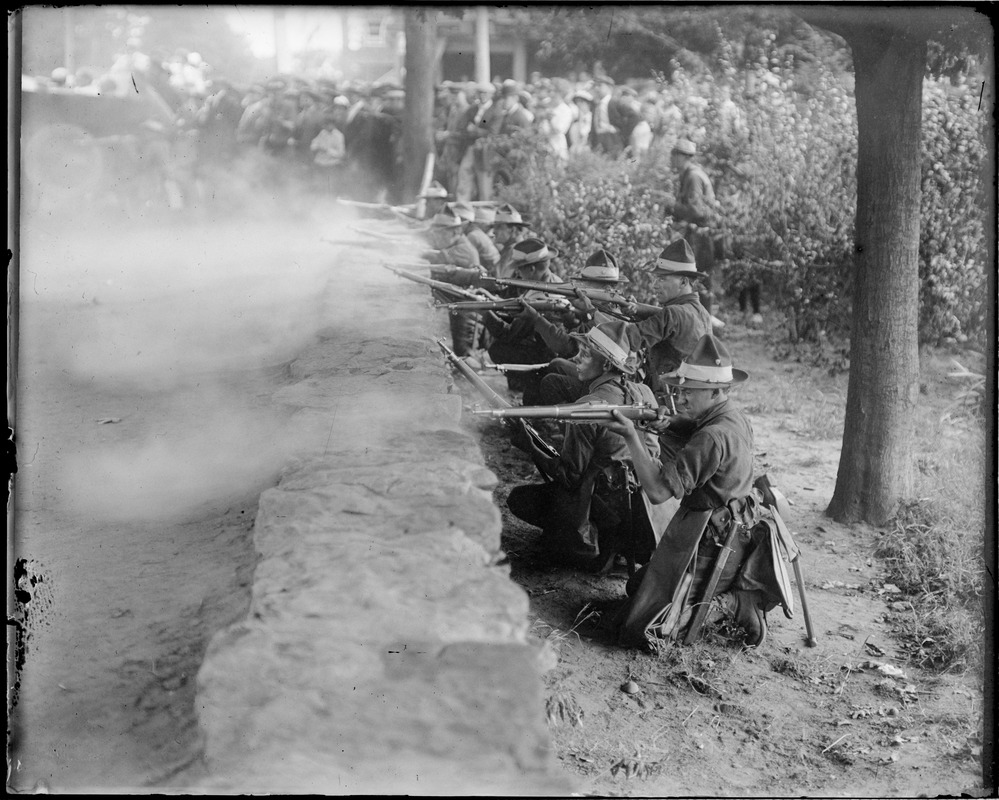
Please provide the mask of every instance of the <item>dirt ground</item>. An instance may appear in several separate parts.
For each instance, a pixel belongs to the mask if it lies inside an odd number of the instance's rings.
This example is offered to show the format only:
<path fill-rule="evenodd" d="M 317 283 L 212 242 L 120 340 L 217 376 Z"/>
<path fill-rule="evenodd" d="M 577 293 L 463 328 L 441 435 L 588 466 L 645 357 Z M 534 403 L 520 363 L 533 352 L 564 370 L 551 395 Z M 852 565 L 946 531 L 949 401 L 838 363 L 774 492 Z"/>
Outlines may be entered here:
<path fill-rule="evenodd" d="M 776 363 L 767 352 L 762 333 L 732 320 L 724 332 L 737 365 L 750 371 L 751 380 L 732 393 L 735 401 L 750 414 L 756 436 L 756 474 L 767 473 L 794 505 L 789 525 L 802 551 L 802 566 L 818 646 L 807 648 L 800 607 L 790 621 L 777 608 L 768 614 L 769 636 L 758 650 L 742 649 L 740 632 L 721 623 L 693 646 L 665 647 L 655 654 L 615 646 L 607 622 L 624 598 L 625 567 L 604 578 L 546 564 L 536 545 L 538 530 L 511 516 L 504 501 L 513 485 L 539 480 L 534 466 L 509 441 L 501 422 L 468 415 L 466 424 L 479 430 L 486 464 L 501 478 L 494 497 L 504 516 L 503 542 L 515 579 L 531 596 L 532 633 L 549 644 L 558 662 L 546 675 L 548 721 L 559 760 L 588 794 L 599 796 L 927 796 L 981 793 L 982 675 L 929 675 L 906 664 L 892 637 L 892 620 L 901 612 L 873 554 L 879 532 L 867 526 L 843 527 L 824 515 L 834 487 L 841 437 L 846 382 L 793 363 Z M 942 382 L 943 360 L 924 364 L 923 381 Z M 927 396 L 944 405 L 952 392 L 942 383 Z M 484 373 L 492 386 L 515 400 L 500 375 Z M 631 678 L 641 688 L 629 696 L 620 687 Z M 469 403 L 477 402 L 473 387 L 460 384 Z"/>
<path fill-rule="evenodd" d="M 740 650 L 738 633 L 715 628 L 700 645 L 649 654 L 617 648 L 602 625 L 624 594 L 624 571 L 601 578 L 539 564 L 534 544 L 537 531 L 509 517 L 504 501 L 511 486 L 536 479 L 533 466 L 508 443 L 502 427 L 468 414 L 466 424 L 481 432 L 485 462 L 500 478 L 495 500 L 504 513 L 504 542 L 514 577 L 531 596 L 532 629 L 556 657 L 545 677 L 551 733 L 560 761 L 587 793 L 598 795 L 784 795 L 897 796 L 975 793 L 980 783 L 981 675 L 936 676 L 915 671 L 898 659 L 892 637 L 892 601 L 873 555 L 877 531 L 837 525 L 822 515 L 834 485 L 844 382 L 770 359 L 760 333 L 732 324 L 727 335 L 738 363 L 754 376 L 736 395 L 756 427 L 758 472 L 767 472 L 795 505 L 791 526 L 801 547 L 818 648 L 804 648 L 802 622 L 770 615 L 771 635 L 758 652 Z M 22 360 L 14 548 L 19 603 L 12 614 L 21 632 L 9 723 L 10 791 L 123 791 L 187 785 L 199 775 L 201 748 L 194 705 L 194 678 L 211 635 L 245 614 L 255 559 L 251 535 L 258 494 L 275 480 L 263 471 L 239 475 L 222 486 L 188 484 L 207 475 L 183 449 L 198 444 L 180 434 L 192 421 L 216 416 L 219 395 L 242 397 L 247 410 L 266 407 L 286 376 L 282 365 L 231 370 L 206 394 L 196 374 L 152 388 L 107 375 L 70 370 L 54 355 L 83 341 L 95 320 L 113 321 L 115 305 L 86 296 L 35 302 L 22 317 Z M 64 469 L 69 464 L 95 487 L 113 484 L 107 462 L 148 470 L 147 461 L 121 457 L 123 447 L 188 468 L 148 477 L 164 496 L 117 497 L 124 506 L 158 505 L 153 515 L 115 514 L 104 496 L 89 505 Z M 261 430 L 246 424 L 237 433 L 258 448 Z M 619 689 L 630 676 L 641 688 L 632 696 Z M 185 499 L 171 509 L 171 486 Z"/>

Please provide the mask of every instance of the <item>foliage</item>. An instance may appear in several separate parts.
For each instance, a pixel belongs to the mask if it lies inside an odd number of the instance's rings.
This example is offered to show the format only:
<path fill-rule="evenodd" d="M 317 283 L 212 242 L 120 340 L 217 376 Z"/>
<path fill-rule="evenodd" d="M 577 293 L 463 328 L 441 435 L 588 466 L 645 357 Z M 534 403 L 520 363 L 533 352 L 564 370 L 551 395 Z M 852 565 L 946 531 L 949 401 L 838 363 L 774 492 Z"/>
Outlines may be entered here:
<path fill-rule="evenodd" d="M 921 342 L 940 343 L 948 339 L 964 342 L 978 331 L 977 341 L 982 341 L 988 307 L 985 291 L 986 259 L 984 219 L 987 155 L 985 135 L 986 115 L 978 112 L 979 99 L 972 86 L 959 84 L 955 87 L 947 80 L 929 78 L 924 81 L 923 102 L 923 164 L 919 260 L 921 292 L 919 329 Z"/>
<path fill-rule="evenodd" d="M 758 282 L 767 301 L 784 316 L 784 334 L 775 342 L 781 354 L 839 372 L 849 367 L 854 228 L 856 209 L 856 116 L 850 79 L 816 59 L 803 71 L 800 57 L 780 46 L 777 32 L 770 31 L 755 47 L 756 61 L 744 68 L 734 47 L 720 36 L 715 72 L 691 73 L 677 62 L 657 78 L 664 105 L 673 104 L 680 125 L 664 134 L 661 146 L 639 160 L 612 160 L 590 153 L 575 155 L 564 166 L 545 153 L 543 141 L 524 142 L 522 168 L 513 170 L 502 198 L 530 212 L 536 225 L 563 254 L 562 265 L 572 274 L 595 247 L 604 247 L 619 257 L 639 301 L 652 301 L 647 279 L 639 268 L 677 234 L 668 213 L 677 184 L 666 151 L 678 135 L 696 142 L 700 160 L 713 179 L 720 210 L 718 229 L 726 260 L 715 269 L 724 274 L 725 291 L 733 299 L 743 287 Z M 986 157 L 985 115 L 977 113 L 978 96 L 931 77 L 925 83 L 923 197 L 920 256 L 920 341 L 933 343 L 948 339 L 984 344 L 985 296 L 983 194 Z"/>

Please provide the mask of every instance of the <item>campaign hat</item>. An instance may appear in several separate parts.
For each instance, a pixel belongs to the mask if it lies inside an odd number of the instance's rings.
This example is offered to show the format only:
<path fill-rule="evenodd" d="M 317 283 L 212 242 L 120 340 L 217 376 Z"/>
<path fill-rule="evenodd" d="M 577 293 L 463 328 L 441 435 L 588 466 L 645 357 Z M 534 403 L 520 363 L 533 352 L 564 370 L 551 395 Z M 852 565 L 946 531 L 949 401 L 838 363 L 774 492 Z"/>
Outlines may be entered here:
<path fill-rule="evenodd" d="M 481 226 L 491 226 L 495 223 L 496 213 L 496 207 L 489 205 L 476 205 L 474 208 L 474 222 Z"/>
<path fill-rule="evenodd" d="M 669 244 L 652 264 L 652 273 L 662 277 L 673 275 L 705 279 L 707 275 L 696 270 L 696 264 L 694 254 L 688 242 L 682 237 Z"/>
<path fill-rule="evenodd" d="M 438 228 L 459 228 L 465 223 L 449 208 L 445 208 L 444 210 L 434 215 L 431 221 L 431 226 Z"/>
<path fill-rule="evenodd" d="M 549 248 L 542 240 L 535 238 L 528 238 L 514 244 L 512 251 L 512 265 L 516 267 L 523 266 L 529 266 L 539 262 L 557 257 L 559 252 L 553 248 Z"/>
<path fill-rule="evenodd" d="M 689 356 L 685 357 L 677 369 L 673 372 L 661 376 L 662 381 L 672 386 L 709 389 L 729 386 L 746 381 L 749 377 L 748 373 L 740 369 L 734 368 L 731 357 L 723 342 L 709 332 L 700 338 Z"/>
<path fill-rule="evenodd" d="M 461 201 L 459 202 L 448 203 L 447 207 L 460 219 L 464 222 L 475 222 L 475 209 L 467 202 Z"/>
<path fill-rule="evenodd" d="M 572 333 L 570 337 L 584 344 L 611 363 L 614 368 L 626 375 L 632 375 L 637 371 L 639 364 L 637 349 L 632 342 L 632 336 L 627 323 L 621 320 L 609 320 L 593 327 L 585 333 Z"/>
<path fill-rule="evenodd" d="M 497 208 L 494 221 L 494 224 L 503 224 L 521 226 L 528 225 L 523 220 L 519 212 L 511 204 L 503 204 Z"/>
<path fill-rule="evenodd" d="M 622 276 L 615 259 L 609 252 L 603 249 L 599 249 L 588 257 L 581 272 L 576 280 L 604 283 L 626 283 L 630 282 L 626 276 Z"/>

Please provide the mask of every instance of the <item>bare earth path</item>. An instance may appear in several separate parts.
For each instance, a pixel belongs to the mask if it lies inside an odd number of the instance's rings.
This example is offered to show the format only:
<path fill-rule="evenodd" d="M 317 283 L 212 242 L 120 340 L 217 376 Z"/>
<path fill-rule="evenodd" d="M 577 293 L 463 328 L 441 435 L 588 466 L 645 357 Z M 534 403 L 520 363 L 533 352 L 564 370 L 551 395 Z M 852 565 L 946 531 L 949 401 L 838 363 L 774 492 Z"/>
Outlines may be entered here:
<path fill-rule="evenodd" d="M 532 464 L 510 444 L 500 423 L 468 415 L 468 425 L 479 428 L 486 462 L 501 478 L 494 496 L 504 515 L 504 544 L 516 579 L 531 596 L 533 632 L 550 644 L 558 663 L 547 674 L 549 722 L 559 759 L 587 793 L 605 796 L 925 796 L 981 793 L 981 766 L 973 748 L 981 743 L 982 695 L 981 675 L 939 676 L 915 670 L 901 659 L 891 635 L 894 599 L 873 555 L 879 532 L 867 526 L 843 527 L 823 515 L 834 487 L 840 444 L 845 378 L 829 378 L 798 365 L 773 362 L 759 333 L 731 323 L 725 332 L 736 362 L 753 376 L 733 397 L 750 414 L 756 435 L 756 473 L 767 473 L 794 505 L 790 526 L 801 548 L 803 570 L 818 646 L 807 649 L 799 610 L 790 622 L 777 610 L 769 614 L 770 635 L 758 651 L 741 650 L 739 633 L 716 627 L 696 645 L 651 654 L 615 647 L 605 623 L 624 594 L 625 569 L 602 578 L 544 564 L 534 546 L 537 530 L 512 517 L 504 502 L 513 485 L 538 480 Z M 630 676 L 641 688 L 628 696 L 619 688 Z M 506 393 L 504 378 L 490 377 L 490 385 Z M 471 386 L 460 384 L 469 402 L 477 401 Z M 947 392 L 928 393 L 942 402 Z"/>

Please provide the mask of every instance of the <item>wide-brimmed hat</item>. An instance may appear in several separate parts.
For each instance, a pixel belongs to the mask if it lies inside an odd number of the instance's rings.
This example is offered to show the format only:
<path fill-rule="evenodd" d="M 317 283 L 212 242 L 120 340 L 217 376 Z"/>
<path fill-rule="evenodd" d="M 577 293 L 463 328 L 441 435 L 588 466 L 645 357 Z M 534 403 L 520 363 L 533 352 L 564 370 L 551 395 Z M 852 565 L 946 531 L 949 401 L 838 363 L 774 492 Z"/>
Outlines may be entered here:
<path fill-rule="evenodd" d="M 447 206 L 456 216 L 464 222 L 475 222 L 475 209 L 467 202 L 461 201 L 450 203 Z"/>
<path fill-rule="evenodd" d="M 431 226 L 437 228 L 460 228 L 464 223 L 450 208 L 446 208 L 439 213 L 435 214 L 431 220 Z"/>
<path fill-rule="evenodd" d="M 481 226 L 492 226 L 495 222 L 497 212 L 495 207 L 488 205 L 478 205 L 474 207 L 474 222 Z"/>
<path fill-rule="evenodd" d="M 672 149 L 675 152 L 690 156 L 694 156 L 696 153 L 696 145 L 690 140 L 681 138 L 677 140 Z"/>
<path fill-rule="evenodd" d="M 626 283 L 630 282 L 627 277 L 621 275 L 615 259 L 607 250 L 599 249 L 588 257 L 579 276 L 573 280 L 604 283 Z"/>
<path fill-rule="evenodd" d="M 651 264 L 653 273 L 659 276 L 679 275 L 691 278 L 697 278 L 706 279 L 707 275 L 696 270 L 696 264 L 694 254 L 686 239 L 681 238 L 672 242 L 664 249 L 656 260 Z"/>
<path fill-rule="evenodd" d="M 434 181 L 418 195 L 418 198 L 422 198 L 426 199 L 433 198 L 443 199 L 447 197 L 448 193 L 446 188 L 438 182 Z"/>
<path fill-rule="evenodd" d="M 703 388 L 708 389 L 724 387 L 743 382 L 749 378 L 748 372 L 732 367 L 732 360 L 725 345 L 710 332 L 700 338 L 689 356 L 683 359 L 676 371 L 664 375 L 660 378 L 669 385 L 690 388 Z"/>
<path fill-rule="evenodd" d="M 503 224 L 521 226 L 528 225 L 523 220 L 519 212 L 511 204 L 503 204 L 496 209 L 494 224 Z"/>
<path fill-rule="evenodd" d="M 557 257 L 559 252 L 553 248 L 549 248 L 541 239 L 528 238 L 514 244 L 512 251 L 512 265 L 516 267 L 533 265 L 539 262 Z"/>
<path fill-rule="evenodd" d="M 621 320 L 611 320 L 595 326 L 585 333 L 572 333 L 571 337 L 586 345 L 609 362 L 615 368 L 624 374 L 629 375 L 636 373 L 639 363 L 637 349 L 633 343 L 628 324 Z"/>

